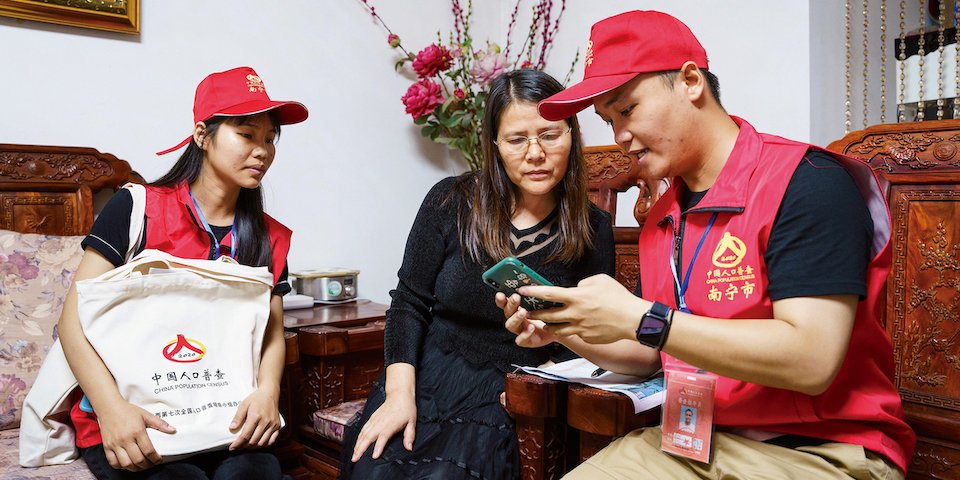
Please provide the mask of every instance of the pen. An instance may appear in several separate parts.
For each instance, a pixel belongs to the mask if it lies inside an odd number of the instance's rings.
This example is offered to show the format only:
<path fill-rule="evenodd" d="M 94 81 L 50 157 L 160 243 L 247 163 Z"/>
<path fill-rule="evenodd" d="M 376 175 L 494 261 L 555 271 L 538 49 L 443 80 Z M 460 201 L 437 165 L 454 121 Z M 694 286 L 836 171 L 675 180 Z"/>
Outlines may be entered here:
<path fill-rule="evenodd" d="M 607 372 L 604 368 L 600 367 L 591 373 L 591 377 L 598 377 Z"/>

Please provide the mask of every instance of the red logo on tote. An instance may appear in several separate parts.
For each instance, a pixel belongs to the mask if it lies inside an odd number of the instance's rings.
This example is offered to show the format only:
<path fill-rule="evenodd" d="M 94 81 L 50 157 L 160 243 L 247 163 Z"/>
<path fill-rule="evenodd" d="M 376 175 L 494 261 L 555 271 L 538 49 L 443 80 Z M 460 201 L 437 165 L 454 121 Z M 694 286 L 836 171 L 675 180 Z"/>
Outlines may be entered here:
<path fill-rule="evenodd" d="M 202 343 L 195 339 L 187 338 L 182 334 L 178 334 L 175 340 L 171 341 L 164 346 L 162 350 L 163 356 L 170 361 L 181 363 L 190 363 L 198 361 L 205 356 L 206 348 Z"/>

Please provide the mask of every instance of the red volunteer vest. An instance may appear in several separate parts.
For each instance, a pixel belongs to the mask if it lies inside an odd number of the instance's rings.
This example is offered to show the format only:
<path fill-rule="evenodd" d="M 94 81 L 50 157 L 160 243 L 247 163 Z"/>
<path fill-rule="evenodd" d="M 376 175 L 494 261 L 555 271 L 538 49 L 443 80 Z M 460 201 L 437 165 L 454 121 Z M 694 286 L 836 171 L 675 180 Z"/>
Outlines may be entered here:
<path fill-rule="evenodd" d="M 879 182 L 865 163 L 828 152 L 840 161 L 855 180 L 874 219 L 874 238 L 871 261 L 867 270 L 867 297 L 859 302 L 849 349 L 837 377 L 824 393 L 814 396 L 719 376 L 714 421 L 719 425 L 801 435 L 857 445 L 886 456 L 905 472 L 915 446 L 916 436 L 906 423 L 899 395 L 893 383 L 894 369 L 892 345 L 881 323 L 879 310 L 884 284 L 890 269 L 891 220 Z M 737 141 L 715 184 L 698 204 L 687 213 L 683 242 L 683 274 L 713 212 L 719 213 L 693 266 L 685 301 L 692 313 L 717 318 L 773 318 L 772 302 L 768 293 L 764 254 L 775 219 L 790 179 L 807 151 L 818 147 L 756 132 L 750 124 L 733 116 L 740 129 Z M 670 264 L 680 217 L 679 192 L 682 182 L 678 178 L 653 207 L 640 235 L 639 254 L 643 298 L 675 306 L 675 284 Z M 679 361 L 672 356 L 660 354 L 664 366 Z"/>
<path fill-rule="evenodd" d="M 198 259 L 217 259 L 222 253 L 229 256 L 232 233 L 228 233 L 221 241 L 219 249 L 213 250 L 210 237 L 200 221 L 189 193 L 189 186 L 185 181 L 174 187 L 164 187 L 146 186 L 145 214 L 146 218 L 146 240 L 145 249 L 157 249 L 178 257 Z M 276 284 L 285 267 L 292 234 L 291 230 L 268 215 L 264 214 L 272 251 L 272 263 L 270 267 Z M 102 443 L 99 426 L 96 415 L 79 410 L 79 395 L 71 410 L 71 416 L 76 432 L 76 443 L 78 447 L 87 448 Z"/>

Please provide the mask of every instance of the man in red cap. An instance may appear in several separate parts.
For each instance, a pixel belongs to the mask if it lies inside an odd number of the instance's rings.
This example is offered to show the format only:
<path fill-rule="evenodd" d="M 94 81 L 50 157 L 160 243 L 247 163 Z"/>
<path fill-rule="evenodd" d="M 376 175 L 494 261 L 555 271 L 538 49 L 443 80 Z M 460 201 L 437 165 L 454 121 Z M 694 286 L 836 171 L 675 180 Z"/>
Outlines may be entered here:
<path fill-rule="evenodd" d="M 881 292 L 890 267 L 890 218 L 879 182 L 866 164 L 810 145 L 756 132 L 748 122 L 728 114 L 720 104 L 718 80 L 708 69 L 707 53 L 687 26 L 665 13 L 634 10 L 594 24 L 585 59 L 584 81 L 539 103 L 541 116 L 553 120 L 568 117 L 589 106 L 613 129 L 616 143 L 639 166 L 645 179 L 670 179 L 671 186 L 651 209 L 640 237 L 640 280 L 634 296 L 609 276 L 590 277 L 574 288 L 524 287 L 521 293 L 565 304 L 562 308 L 533 312 L 518 310 L 513 299 L 505 307 L 508 328 L 518 334 L 518 343 L 533 347 L 561 336 L 576 335 L 595 345 L 630 340 L 649 352 L 649 370 L 708 371 L 716 376 L 714 398 L 712 448 L 708 464 L 660 451 L 663 441 L 677 442 L 658 428 L 639 429 L 617 440 L 569 474 L 567 478 L 713 478 L 731 472 L 742 478 L 903 478 L 917 439 L 906 422 L 893 378 L 892 346 L 880 321 Z M 680 403 L 668 390 L 664 411 L 680 411 Z M 702 410 L 696 432 L 710 431 L 699 422 L 712 416 Z"/>

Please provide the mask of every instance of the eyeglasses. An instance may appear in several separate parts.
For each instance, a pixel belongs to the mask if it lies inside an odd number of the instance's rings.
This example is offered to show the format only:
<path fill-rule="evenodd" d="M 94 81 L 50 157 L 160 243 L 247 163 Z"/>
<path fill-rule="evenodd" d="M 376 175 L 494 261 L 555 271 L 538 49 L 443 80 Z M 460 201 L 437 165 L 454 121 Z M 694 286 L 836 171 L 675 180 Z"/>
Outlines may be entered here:
<path fill-rule="evenodd" d="M 565 129 L 557 129 L 545 131 L 533 137 L 517 136 L 508 137 L 494 141 L 494 144 L 498 146 L 503 154 L 514 155 L 520 155 L 527 152 L 531 143 L 536 140 L 542 150 L 550 150 L 562 146 L 564 142 L 566 134 L 572 131 L 570 126 Z"/>

